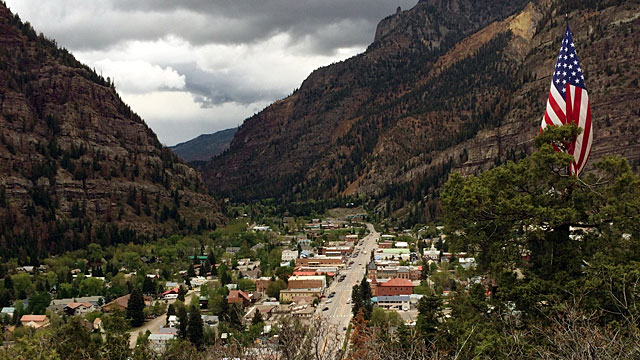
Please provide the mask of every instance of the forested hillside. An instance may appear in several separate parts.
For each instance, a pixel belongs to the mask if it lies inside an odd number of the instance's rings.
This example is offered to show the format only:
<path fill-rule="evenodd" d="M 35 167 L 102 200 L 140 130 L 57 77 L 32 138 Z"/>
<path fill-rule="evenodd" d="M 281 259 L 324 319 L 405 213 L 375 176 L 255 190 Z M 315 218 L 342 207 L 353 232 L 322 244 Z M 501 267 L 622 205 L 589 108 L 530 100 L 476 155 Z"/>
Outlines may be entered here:
<path fill-rule="evenodd" d="M 0 126 L 0 258 L 18 257 L 20 263 L 35 263 L 47 254 L 85 247 L 91 242 L 107 245 L 113 243 L 135 241 L 189 229 L 210 228 L 222 221 L 219 203 L 210 196 L 198 173 L 185 164 L 167 148 L 161 145 L 154 133 L 118 96 L 112 82 L 76 60 L 67 50 L 57 46 L 56 42 L 35 31 L 28 22 L 23 22 L 2 3 L 0 9 Z"/>
<path fill-rule="evenodd" d="M 609 153 L 627 156 L 635 170 L 640 160 L 638 138 L 638 38 L 631 35 L 638 32 L 640 7 L 637 1 L 558 2 L 539 0 L 535 1 L 420 1 L 414 8 L 388 17 L 379 24 L 374 43 L 362 54 L 343 62 L 315 70 L 293 94 L 245 121 L 235 136 L 229 151 L 200 167 L 210 187 L 239 199 L 278 197 L 289 199 L 361 194 L 373 200 L 370 204 L 380 216 L 412 224 L 432 219 L 440 212 L 437 191 L 451 170 L 459 170 L 466 174 L 482 171 L 509 160 L 516 160 L 531 152 L 546 102 L 551 75 L 565 24 L 563 13 L 568 13 L 589 91 L 594 122 L 593 161 Z"/>

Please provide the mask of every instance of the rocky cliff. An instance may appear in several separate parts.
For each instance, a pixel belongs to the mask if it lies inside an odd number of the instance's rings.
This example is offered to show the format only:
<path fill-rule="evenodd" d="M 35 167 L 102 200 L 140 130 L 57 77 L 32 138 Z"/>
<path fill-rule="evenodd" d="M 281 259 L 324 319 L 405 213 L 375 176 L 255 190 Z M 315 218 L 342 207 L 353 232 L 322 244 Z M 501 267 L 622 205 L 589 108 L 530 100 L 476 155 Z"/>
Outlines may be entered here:
<path fill-rule="evenodd" d="M 0 4 L 0 160 L 0 247 L 3 257 L 19 256 L 22 261 L 33 260 L 46 253 L 86 246 L 88 242 L 110 243 L 120 241 L 137 241 L 190 228 L 211 227 L 222 220 L 219 203 L 210 196 L 199 174 L 185 164 L 160 143 L 150 128 L 120 99 L 111 82 L 79 62 L 67 50 L 58 48 L 55 42 L 35 32 L 28 22 L 24 23 L 4 5 Z"/>
<path fill-rule="evenodd" d="M 589 90 L 595 127 L 591 165 L 605 154 L 622 154 L 637 167 L 640 156 L 638 137 L 638 43 L 636 33 L 640 26 L 640 5 L 635 1 L 564 1 L 557 4 L 549 0 L 527 1 L 503 1 L 425 0 L 382 21 L 377 28 L 375 40 L 364 53 L 343 62 L 319 69 L 307 78 L 298 91 L 245 121 L 235 136 L 229 151 L 201 167 L 210 186 L 239 198 L 271 197 L 275 196 L 304 197 L 332 196 L 338 194 L 365 194 L 384 216 L 414 217 L 416 222 L 431 217 L 437 212 L 436 191 L 452 169 L 472 174 L 508 160 L 515 160 L 531 152 L 546 102 L 553 66 L 565 25 L 562 13 L 568 12 Z"/>

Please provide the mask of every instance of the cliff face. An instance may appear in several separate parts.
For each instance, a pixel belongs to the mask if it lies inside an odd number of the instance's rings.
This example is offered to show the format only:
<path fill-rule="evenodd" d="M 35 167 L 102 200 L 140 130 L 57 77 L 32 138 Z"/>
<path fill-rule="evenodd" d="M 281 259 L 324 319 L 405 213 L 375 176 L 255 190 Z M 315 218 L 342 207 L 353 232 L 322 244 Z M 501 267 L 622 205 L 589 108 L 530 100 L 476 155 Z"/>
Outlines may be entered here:
<path fill-rule="evenodd" d="M 111 83 L 74 59 L 72 55 L 41 35 L 37 35 L 31 26 L 10 13 L 4 4 L 0 4 L 0 129 L 0 201 L 1 205 L 0 244 L 4 256 L 36 257 L 40 254 L 85 246 L 90 241 L 105 243 L 134 240 L 168 233 L 200 225 L 208 227 L 222 220 L 218 203 L 210 197 L 198 173 L 180 161 L 169 149 L 162 146 L 153 132 L 119 97 Z"/>
<path fill-rule="evenodd" d="M 275 103 L 243 124 L 234 138 L 230 151 L 201 166 L 206 181 L 211 187 L 240 198 L 284 196 L 315 197 L 360 193 L 371 197 L 384 216 L 413 216 L 418 221 L 433 216 L 438 210 L 434 195 L 452 169 L 472 174 L 531 152 L 546 103 L 552 71 L 564 28 L 563 10 L 549 0 L 530 2 L 427 0 L 383 20 L 377 28 L 375 41 L 364 54 L 315 71 L 292 96 Z M 635 2 L 590 1 L 571 5 L 570 19 L 590 95 L 595 133 L 591 164 L 606 154 L 621 154 L 637 166 L 640 156 L 638 141 L 638 47 L 636 33 L 640 26 L 640 6 Z"/>

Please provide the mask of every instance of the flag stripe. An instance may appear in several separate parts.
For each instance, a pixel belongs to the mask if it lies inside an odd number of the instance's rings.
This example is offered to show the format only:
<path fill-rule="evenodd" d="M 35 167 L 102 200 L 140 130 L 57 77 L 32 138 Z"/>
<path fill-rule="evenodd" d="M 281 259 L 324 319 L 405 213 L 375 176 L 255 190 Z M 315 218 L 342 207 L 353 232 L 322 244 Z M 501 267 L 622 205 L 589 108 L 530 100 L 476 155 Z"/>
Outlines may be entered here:
<path fill-rule="evenodd" d="M 571 144 L 564 144 L 565 151 L 571 155 L 574 159 L 570 167 L 571 173 L 580 176 L 588 161 L 593 141 L 593 132 L 589 98 L 584 80 L 583 71 L 580 65 L 570 29 L 568 24 L 566 30 L 558 56 L 551 83 L 550 90 L 544 115 L 541 123 L 540 132 L 549 126 L 560 126 L 564 124 L 574 124 L 583 130 Z M 555 151 L 561 151 L 558 146 L 554 145 Z"/>

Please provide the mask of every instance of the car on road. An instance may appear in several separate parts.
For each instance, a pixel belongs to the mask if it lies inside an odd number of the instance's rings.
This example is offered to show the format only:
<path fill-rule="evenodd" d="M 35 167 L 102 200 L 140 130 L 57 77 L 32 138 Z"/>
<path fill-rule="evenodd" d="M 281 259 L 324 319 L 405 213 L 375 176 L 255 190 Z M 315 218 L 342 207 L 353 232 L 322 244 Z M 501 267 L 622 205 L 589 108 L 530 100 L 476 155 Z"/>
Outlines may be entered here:
<path fill-rule="evenodd" d="M 330 299 L 329 298 L 326 302 L 326 304 L 328 304 L 332 303 L 332 300 Z"/>
<path fill-rule="evenodd" d="M 321 310 L 324 311 L 326 311 L 330 308 L 326 307 L 325 307 Z"/>
<path fill-rule="evenodd" d="M 352 303 L 351 302 L 351 299 L 347 299 L 346 302 L 348 304 Z"/>

